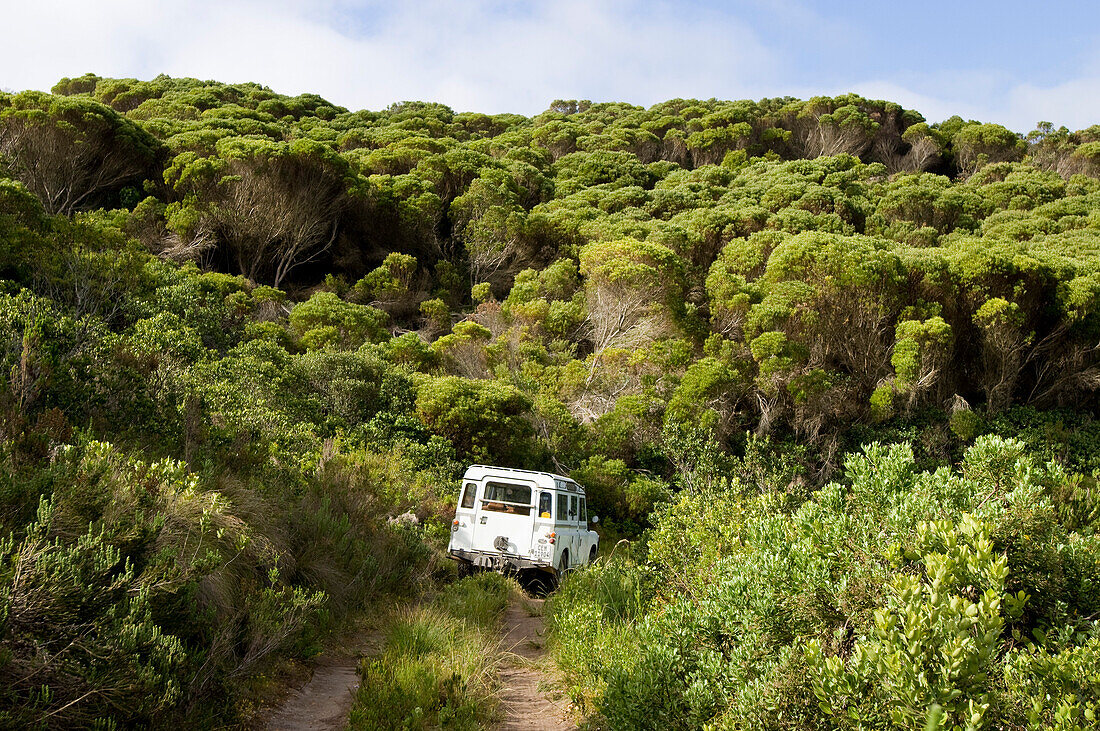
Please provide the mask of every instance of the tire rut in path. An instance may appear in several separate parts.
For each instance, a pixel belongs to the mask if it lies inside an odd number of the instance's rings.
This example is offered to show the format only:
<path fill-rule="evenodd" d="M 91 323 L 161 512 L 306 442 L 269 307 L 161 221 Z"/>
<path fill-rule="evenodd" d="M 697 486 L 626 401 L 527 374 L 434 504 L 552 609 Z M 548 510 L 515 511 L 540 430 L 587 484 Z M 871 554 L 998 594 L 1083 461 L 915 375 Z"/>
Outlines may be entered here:
<path fill-rule="evenodd" d="M 289 694 L 259 727 L 267 731 L 339 731 L 347 728 L 348 718 L 360 680 L 357 670 L 361 658 L 378 654 L 382 643 L 382 636 L 377 628 L 369 628 L 347 636 L 342 643 L 331 648 L 314 660 L 311 679 Z"/>
<path fill-rule="evenodd" d="M 529 605 L 538 613 L 544 600 L 531 598 L 511 602 L 504 616 L 503 648 L 507 653 L 499 673 L 501 684 L 501 709 L 505 718 L 495 727 L 496 731 L 530 731 L 534 730 L 565 731 L 576 729 L 576 725 L 569 720 L 568 702 L 552 700 L 539 690 L 539 683 L 547 679 L 545 674 L 534 665 L 546 655 L 543 646 L 544 624 L 541 614 L 534 616 L 525 608 Z"/>
<path fill-rule="evenodd" d="M 345 728 L 353 700 L 353 695 L 358 687 L 357 660 L 352 657 L 322 657 L 316 664 L 310 681 L 292 693 L 268 720 L 264 727 L 268 731 L 332 731 Z"/>

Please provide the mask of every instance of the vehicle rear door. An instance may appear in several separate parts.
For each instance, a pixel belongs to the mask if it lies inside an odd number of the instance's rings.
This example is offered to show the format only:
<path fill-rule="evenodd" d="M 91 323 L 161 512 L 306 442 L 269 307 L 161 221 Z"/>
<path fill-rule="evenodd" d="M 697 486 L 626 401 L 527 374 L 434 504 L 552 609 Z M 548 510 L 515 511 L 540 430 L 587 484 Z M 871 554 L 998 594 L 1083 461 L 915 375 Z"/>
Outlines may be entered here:
<path fill-rule="evenodd" d="M 528 557 L 533 537 L 536 484 L 532 481 L 508 477 L 485 476 L 481 486 L 480 497 L 476 501 L 476 507 L 473 540 L 473 549 L 492 553 L 505 553 Z"/>

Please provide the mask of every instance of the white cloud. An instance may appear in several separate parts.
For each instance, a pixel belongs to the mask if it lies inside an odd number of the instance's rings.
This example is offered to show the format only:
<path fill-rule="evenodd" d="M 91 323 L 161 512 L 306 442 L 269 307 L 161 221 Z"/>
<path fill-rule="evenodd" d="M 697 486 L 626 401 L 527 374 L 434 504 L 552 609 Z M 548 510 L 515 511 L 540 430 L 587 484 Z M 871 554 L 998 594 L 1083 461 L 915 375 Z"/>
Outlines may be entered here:
<path fill-rule="evenodd" d="M 748 27 L 729 15 L 696 10 L 685 14 L 672 5 L 646 3 L 641 0 L 570 0 L 514 6 L 479 0 L 464 2 L 430 0 L 392 5 L 331 3 L 319 6 L 246 0 L 232 4 L 205 0 L 184 5 L 129 2 L 94 3 L 50 0 L 17 5 L 8 15 L 9 27 L 27 31 L 9 35 L 0 52 L 0 86 L 47 89 L 60 78 L 90 71 L 103 75 L 149 77 L 161 73 L 238 82 L 252 79 L 286 93 L 317 92 L 344 106 L 375 109 L 404 98 L 441 101 L 460 109 L 535 113 L 556 97 L 630 101 L 647 104 L 676 96 L 744 96 L 766 79 L 774 58 Z"/>
<path fill-rule="evenodd" d="M 1064 125 L 1072 129 L 1079 129 L 1100 123 L 1100 76 L 1070 80 L 1051 87 L 1042 88 L 1029 84 L 1015 85 L 1007 95 L 1004 119 L 1009 120 L 1006 125 L 1021 131 L 1031 130 L 1038 121 L 1052 121 L 1056 126 Z"/>
<path fill-rule="evenodd" d="M 903 78 L 855 78 L 846 86 L 822 80 L 827 73 L 825 51 L 864 55 L 860 33 L 809 9 L 805 2 L 786 0 L 766 20 L 771 30 L 786 28 L 799 39 L 774 42 L 798 47 L 801 55 L 768 46 L 738 12 L 658 0 L 573 0 L 509 2 L 505 0 L 415 0 L 395 3 L 378 0 L 205 0 L 162 2 L 143 0 L 0 0 L 7 32 L 0 48 L 0 89 L 50 88 L 58 79 L 90 71 L 105 76 L 149 78 L 159 73 L 234 82 L 257 81 L 284 93 L 315 92 L 345 107 L 379 109 L 403 99 L 438 100 L 462 111 L 538 113 L 554 98 L 589 98 L 647 105 L 674 97 L 754 98 L 785 95 L 808 96 L 851 91 L 896 101 L 936 122 L 953 114 L 1001 123 L 1024 132 L 1041 119 L 1077 128 L 1100 121 L 1100 54 L 1074 78 L 1052 86 L 1037 86 L 987 70 L 922 70 Z M 750 0 L 758 9 L 777 1 Z"/>

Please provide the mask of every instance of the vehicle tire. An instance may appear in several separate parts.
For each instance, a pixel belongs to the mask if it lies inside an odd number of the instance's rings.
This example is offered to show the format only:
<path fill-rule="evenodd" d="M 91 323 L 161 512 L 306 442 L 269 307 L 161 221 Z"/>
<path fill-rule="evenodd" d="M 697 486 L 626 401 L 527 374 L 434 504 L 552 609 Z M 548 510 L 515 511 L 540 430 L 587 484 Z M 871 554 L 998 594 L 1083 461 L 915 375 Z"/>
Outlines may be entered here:
<path fill-rule="evenodd" d="M 568 550 L 564 550 L 561 555 L 558 572 L 559 579 L 565 575 L 569 570 L 569 557 Z"/>
<path fill-rule="evenodd" d="M 597 554 L 597 548 L 594 544 L 590 550 L 589 561 L 589 566 L 595 562 Z"/>
<path fill-rule="evenodd" d="M 458 563 L 458 571 L 457 569 L 458 578 L 464 578 L 474 574 L 473 566 L 470 562 L 462 561 Z"/>

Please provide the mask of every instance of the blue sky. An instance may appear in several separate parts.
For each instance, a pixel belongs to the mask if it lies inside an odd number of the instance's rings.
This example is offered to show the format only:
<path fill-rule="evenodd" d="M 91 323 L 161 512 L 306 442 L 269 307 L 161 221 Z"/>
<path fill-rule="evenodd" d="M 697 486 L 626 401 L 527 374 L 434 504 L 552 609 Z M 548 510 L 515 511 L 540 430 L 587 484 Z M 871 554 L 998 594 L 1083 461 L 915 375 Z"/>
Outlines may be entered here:
<path fill-rule="evenodd" d="M 762 1 L 557 0 L 553 2 L 322 0 L 203 0 L 160 2 L 145 0 L 0 0 L 8 31 L 0 50 L 0 89 L 47 89 L 60 78 L 90 71 L 101 75 L 149 78 L 159 73 L 230 81 L 257 81 L 284 93 L 316 92 L 348 108 L 380 108 L 407 98 L 440 101 L 462 111 L 538 113 L 557 97 L 649 104 L 673 97 L 761 98 L 854 92 L 897 101 L 936 122 L 953 114 L 1002 123 L 1023 133 L 1041 119 L 1079 129 L 1100 121 L 1100 4 L 1061 2 L 861 2 Z"/>

